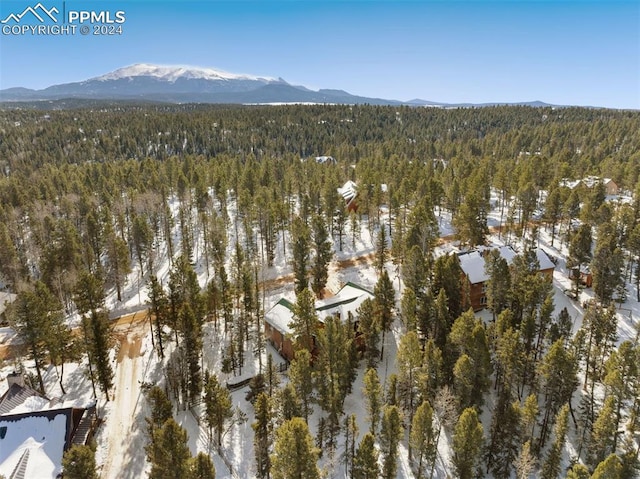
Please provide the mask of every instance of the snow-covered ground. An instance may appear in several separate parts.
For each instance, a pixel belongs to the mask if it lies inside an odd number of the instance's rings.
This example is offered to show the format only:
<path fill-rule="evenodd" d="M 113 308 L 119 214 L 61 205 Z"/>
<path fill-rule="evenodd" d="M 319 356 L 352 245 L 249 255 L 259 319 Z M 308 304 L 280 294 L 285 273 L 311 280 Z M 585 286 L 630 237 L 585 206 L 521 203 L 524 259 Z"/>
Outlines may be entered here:
<path fill-rule="evenodd" d="M 149 469 L 143 449 L 147 441 L 145 417 L 150 412 L 141 388 L 143 383 L 160 384 L 164 382 L 163 367 L 151 345 L 147 322 L 119 337 L 119 346 L 113 357 L 115 372 L 112 400 L 108 402 L 98 393 L 99 413 L 104 420 L 96 438 L 98 446 L 96 458 L 103 478 L 134 478 L 145 477 Z M 234 424 L 224 437 L 221 457 L 209 443 L 205 429 L 199 426 L 193 411 L 176 411 L 176 419 L 188 431 L 191 453 L 206 452 L 214 459 L 218 478 L 254 477 L 253 431 L 250 426 L 254 419 L 252 405 L 245 400 L 246 388 L 232 392 L 233 404 L 247 420 Z M 362 220 L 355 239 L 347 220 L 342 252 L 334 242 L 335 255 L 331 265 L 327 288 L 334 293 L 347 281 L 354 282 L 372 290 L 377 280 L 376 272 L 368 259 L 375 250 L 376 231 L 369 231 L 367 220 Z M 553 280 L 556 313 L 566 307 L 574 322 L 574 332 L 580 327 L 583 313 L 582 303 L 593 295 L 589 289 L 583 290 L 579 301 L 571 300 L 563 291 L 571 286 L 566 269 L 567 249 L 557 236 L 553 248 L 549 232 L 541 227 L 539 245 L 558 261 Z M 223 333 L 207 324 L 205 331 L 203 359 L 204 368 L 217 373 L 223 382 L 237 382 L 258 372 L 259 360 L 250 350 L 245 352 L 246 363 L 241 377 L 220 374 L 222 353 L 226 343 Z M 132 264 L 133 270 L 126 283 L 122 300 L 117 302 L 114 291 L 108 295 L 107 305 L 114 316 L 146 308 L 146 278 L 141 278 L 137 264 Z M 67 364 L 65 371 L 66 400 L 88 403 L 93 399 L 84 364 Z M 637 338 L 640 304 L 635 300 L 635 291 L 628 285 L 628 299 L 618 311 L 618 341 Z M 396 320 L 391 334 L 386 335 L 384 359 L 377 366 L 382 385 L 396 369 L 395 358 L 398 343 L 404 333 L 403 326 Z M 356 415 L 361 438 L 368 429 L 361 391 L 365 365 L 361 365 L 352 392 L 345 401 L 345 415 Z M 278 234 L 274 267 L 259 269 L 259 281 L 286 277 L 291 273 L 289 249 L 283 254 L 282 234 Z M 287 279 L 279 282 L 271 281 L 269 290 L 265 291 L 263 307 L 266 311 L 283 296 L 294 300 L 293 282 Z M 443 431 L 439 442 L 438 459 L 434 478 L 445 479 L 451 471 L 450 437 Z M 329 478 L 344 478 L 344 467 L 340 458 L 344 451 L 344 437 L 340 437 L 334 458 L 325 453 L 320 463 Z M 448 239 L 438 248 L 436 255 L 458 249 L 450 237 L 454 232 L 449 214 L 443 211 L 437 215 L 441 234 Z M 197 232 L 193 261 L 202 287 L 214 272 L 207 269 L 202 253 L 203 241 L 201 232 Z M 157 264 L 154 272 L 166 286 L 171 265 L 164 240 L 156 250 Z M 232 199 L 228 205 L 230 220 L 227 260 L 230 264 L 235 241 L 245 242 L 241 226 L 236 239 L 235 222 L 236 204 Z M 413 479 L 408 459 L 407 435 L 400 448 L 397 479 Z M 181 251 L 179 224 L 177 220 L 179 205 L 177 198 L 170 198 L 169 205 L 175 220 L 172 232 L 175 258 Z M 61 396 L 55 368 L 49 368 L 44 375 L 49 396 Z M 396 290 L 396 298 L 399 303 L 402 284 L 396 266 L 390 263 L 386 266 Z M 488 222 L 490 227 L 499 227 L 501 214 L 497 199 L 494 195 Z M 321 412 L 320 407 L 314 404 L 314 412 L 309 421 L 312 432 L 316 431 Z M 3 327 L 0 331 L 0 344 L 12 340 L 13 331 Z M 488 239 L 494 245 L 505 244 L 506 237 L 495 232 Z M 15 368 L 16 364 L 7 364 L 1 371 L 3 377 Z M 277 362 L 282 360 L 269 345 L 266 354 L 272 354 Z M 350 266 L 340 262 L 357 257 L 361 259 Z M 383 209 L 381 225 L 386 225 L 388 220 L 386 209 Z M 566 465 L 572 447 L 569 443 L 565 457 Z M 7 389 L 4 380 L 0 385 L 0 395 Z M 518 248 L 515 237 L 507 238 Z M 490 409 L 492 402 L 490 397 L 485 408 Z M 266 357 L 262 356 L 262 365 L 266 364 Z M 501 220 L 506 221 L 508 209 Z"/>

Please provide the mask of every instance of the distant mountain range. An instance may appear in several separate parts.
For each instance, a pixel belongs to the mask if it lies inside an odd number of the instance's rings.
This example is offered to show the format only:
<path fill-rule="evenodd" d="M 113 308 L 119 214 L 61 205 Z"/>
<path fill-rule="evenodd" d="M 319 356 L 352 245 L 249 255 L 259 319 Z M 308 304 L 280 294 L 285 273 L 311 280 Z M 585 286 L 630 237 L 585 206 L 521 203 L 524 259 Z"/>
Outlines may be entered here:
<path fill-rule="evenodd" d="M 236 74 L 205 68 L 143 64 L 134 64 L 85 81 L 56 85 L 38 90 L 17 87 L 0 90 L 0 102 L 27 102 L 72 99 L 101 100 L 120 100 L 173 103 L 207 103 L 262 104 L 295 103 L 396 105 L 424 106 L 448 108 L 498 105 L 506 103 L 476 104 L 448 104 L 417 99 L 407 102 L 354 95 L 342 90 L 324 89 L 314 91 L 302 86 L 291 85 L 281 78 L 275 78 Z M 554 106 L 539 101 L 513 104 L 535 106 Z"/>

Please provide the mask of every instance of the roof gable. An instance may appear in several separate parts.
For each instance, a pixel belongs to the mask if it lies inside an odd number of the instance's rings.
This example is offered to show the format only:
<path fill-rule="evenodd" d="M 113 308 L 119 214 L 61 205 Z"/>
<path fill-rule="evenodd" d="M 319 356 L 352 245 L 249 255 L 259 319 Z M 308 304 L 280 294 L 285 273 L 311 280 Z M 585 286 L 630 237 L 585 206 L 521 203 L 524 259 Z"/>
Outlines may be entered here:
<path fill-rule="evenodd" d="M 375 295 L 363 287 L 354 283 L 348 282 L 340 289 L 336 295 L 330 298 L 315 301 L 315 310 L 321 321 L 328 316 L 336 314 L 340 316 L 342 320 L 346 320 L 349 313 L 354 314 L 362 302 L 367 299 L 373 299 Z M 282 297 L 265 315 L 265 321 L 284 334 L 288 334 L 292 332 L 289 325 L 293 318 L 293 310 L 294 304 Z"/>
<path fill-rule="evenodd" d="M 459 254 L 460 265 L 462 270 L 468 278 L 471 284 L 478 284 L 487 281 L 489 277 L 485 270 L 485 263 L 484 254 L 493 249 L 497 249 L 501 257 L 505 259 L 510 266 L 517 253 L 511 246 L 501 246 L 497 248 L 481 247 L 476 250 L 465 253 Z M 541 248 L 536 248 L 536 255 L 539 266 L 539 271 L 543 271 L 554 268 L 555 266 L 546 253 Z"/>
<path fill-rule="evenodd" d="M 26 464 L 21 465 L 24 470 L 24 477 L 55 478 L 61 471 L 61 462 L 65 448 L 68 430 L 70 411 L 60 410 L 56 411 L 47 411 L 48 414 L 24 414 L 0 417 L 0 428 L 6 428 L 4 438 L 0 440 L 0 474 L 9 477 L 19 468 L 21 462 L 26 460 Z"/>

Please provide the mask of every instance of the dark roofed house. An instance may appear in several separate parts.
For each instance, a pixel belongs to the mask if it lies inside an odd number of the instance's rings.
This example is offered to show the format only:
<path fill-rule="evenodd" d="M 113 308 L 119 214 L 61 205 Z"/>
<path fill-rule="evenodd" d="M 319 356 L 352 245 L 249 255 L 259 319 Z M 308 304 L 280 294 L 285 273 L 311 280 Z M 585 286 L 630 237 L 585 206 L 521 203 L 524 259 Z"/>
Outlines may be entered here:
<path fill-rule="evenodd" d="M 55 400 L 51 400 L 38 392 L 26 386 L 12 375 L 9 389 L 0 399 L 0 474 L 9 479 L 21 479 L 35 478 L 42 479 L 59 477 L 62 469 L 62 455 L 74 444 L 86 444 L 91 437 L 95 426 L 96 414 L 95 403 L 87 407 L 70 406 Z"/>

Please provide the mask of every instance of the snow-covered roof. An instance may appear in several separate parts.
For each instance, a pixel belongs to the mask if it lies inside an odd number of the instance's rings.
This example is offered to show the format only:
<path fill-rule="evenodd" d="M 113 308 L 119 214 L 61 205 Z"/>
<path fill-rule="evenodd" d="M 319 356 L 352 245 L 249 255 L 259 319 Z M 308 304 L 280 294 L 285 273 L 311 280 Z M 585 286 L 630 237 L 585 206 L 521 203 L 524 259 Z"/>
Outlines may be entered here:
<path fill-rule="evenodd" d="M 357 195 L 357 185 L 353 181 L 349 180 L 341 187 L 337 189 L 338 192 L 345 200 L 348 203 L 354 199 Z"/>
<path fill-rule="evenodd" d="M 598 184 L 602 182 L 605 186 L 612 182 L 615 184 L 611 178 L 602 178 L 595 176 L 588 176 L 584 178 L 579 180 L 570 180 L 565 178 L 560 181 L 560 186 L 569 187 L 567 188 L 573 189 L 579 185 L 582 184 L 588 188 L 592 188 Z"/>
<path fill-rule="evenodd" d="M 335 296 L 330 298 L 316 301 L 316 311 L 321 321 L 328 316 L 339 314 L 341 321 L 346 321 L 350 312 L 355 318 L 357 309 L 367 299 L 373 299 L 374 295 L 367 290 L 353 283 L 348 282 Z"/>
<path fill-rule="evenodd" d="M 44 408 L 50 403 L 49 399 L 45 397 L 37 391 L 31 388 L 14 382 L 10 385 L 8 390 L 0 398 L 0 416 L 8 414 L 13 414 L 32 411 L 36 411 Z"/>
<path fill-rule="evenodd" d="M 570 180 L 566 178 L 565 178 L 560 181 L 560 186 L 562 186 L 566 187 L 570 189 L 573 189 L 578 186 L 581 182 L 581 180 Z"/>
<path fill-rule="evenodd" d="M 322 164 L 327 163 L 335 163 L 336 161 L 332 156 L 328 156 L 322 155 L 324 156 L 319 156 L 315 157 L 315 161 L 318 163 Z"/>
<path fill-rule="evenodd" d="M 41 479 L 54 478 L 61 472 L 61 463 L 66 441 L 70 410 L 60 410 L 51 414 L 31 415 L 16 415 L 0 417 L 0 475 L 10 478 L 20 461 L 24 463 L 24 477 Z"/>
<path fill-rule="evenodd" d="M 293 304 L 282 297 L 265 315 L 265 321 L 270 324 L 283 334 L 291 333 L 291 329 L 288 327 L 293 318 L 293 311 L 292 313 Z"/>
<path fill-rule="evenodd" d="M 369 291 L 355 283 L 347 282 L 334 297 L 315 301 L 315 306 L 316 312 L 320 321 L 332 315 L 339 315 L 342 321 L 346 321 L 350 312 L 355 317 L 356 311 L 362 303 L 367 299 L 373 299 L 374 295 Z M 293 318 L 293 304 L 284 298 L 278 301 L 265 315 L 265 320 L 283 334 L 290 334 L 292 331 L 289 325 Z"/>
<path fill-rule="evenodd" d="M 510 265 L 517 254 L 511 246 L 501 246 L 497 248 L 484 247 L 480 247 L 476 250 L 465 253 L 459 254 L 461 268 L 468 278 L 471 284 L 486 282 L 489 278 L 485 270 L 485 262 L 483 254 L 484 253 L 493 249 L 498 249 L 501 256 Z M 554 268 L 554 264 L 543 250 L 538 248 L 536 254 L 539 265 L 539 270 L 541 271 Z"/>
<path fill-rule="evenodd" d="M 551 260 L 547 254 L 542 249 L 538 248 L 536 251 L 537 258 L 539 265 L 539 270 L 542 271 L 555 268 L 555 264 Z"/>
<path fill-rule="evenodd" d="M 586 177 L 582 180 L 583 184 L 589 188 L 591 188 L 595 186 L 601 182 L 601 178 L 594 176 L 590 176 Z"/>

